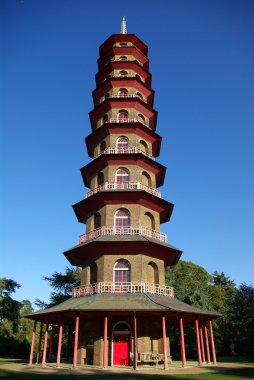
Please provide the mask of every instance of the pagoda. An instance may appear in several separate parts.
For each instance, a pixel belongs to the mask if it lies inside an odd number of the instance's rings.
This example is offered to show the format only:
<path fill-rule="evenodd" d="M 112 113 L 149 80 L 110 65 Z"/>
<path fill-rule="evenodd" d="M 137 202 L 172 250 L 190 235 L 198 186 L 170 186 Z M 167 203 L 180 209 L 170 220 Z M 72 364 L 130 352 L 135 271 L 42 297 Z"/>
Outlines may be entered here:
<path fill-rule="evenodd" d="M 52 340 L 57 331 L 56 367 L 60 367 L 64 326 L 73 326 L 74 335 L 72 357 L 74 368 L 78 365 L 115 366 L 133 366 L 135 370 L 141 364 L 161 365 L 166 369 L 171 362 L 169 326 L 178 326 L 180 333 L 180 347 L 182 366 L 186 365 L 184 334 L 184 325 L 195 325 L 198 363 L 210 363 L 210 348 L 213 363 L 216 363 L 212 324 L 212 320 L 218 317 L 219 313 L 198 309 L 175 299 L 173 288 L 165 285 L 165 267 L 176 265 L 183 252 L 168 243 L 166 234 L 160 232 L 160 225 L 170 220 L 174 204 L 163 199 L 159 187 L 163 185 L 166 168 L 156 160 L 160 153 L 161 138 L 156 132 L 158 111 L 154 110 L 154 91 L 151 87 L 151 76 L 149 69 L 148 47 L 135 35 L 127 33 L 126 21 L 123 17 L 120 34 L 111 35 L 99 48 L 98 71 L 96 75 L 96 87 L 92 94 L 94 107 L 90 114 L 91 133 L 85 139 L 90 162 L 80 170 L 85 186 L 89 189 L 84 198 L 73 206 L 78 221 L 86 226 L 86 232 L 79 237 L 79 244 L 63 253 L 71 264 L 82 268 L 81 285 L 73 289 L 72 298 L 61 304 L 29 315 L 34 321 L 34 328 L 31 347 L 30 364 L 41 362 L 44 367 L 52 354 Z M 40 334 L 38 346 L 35 341 L 36 325 L 40 321 Z"/>

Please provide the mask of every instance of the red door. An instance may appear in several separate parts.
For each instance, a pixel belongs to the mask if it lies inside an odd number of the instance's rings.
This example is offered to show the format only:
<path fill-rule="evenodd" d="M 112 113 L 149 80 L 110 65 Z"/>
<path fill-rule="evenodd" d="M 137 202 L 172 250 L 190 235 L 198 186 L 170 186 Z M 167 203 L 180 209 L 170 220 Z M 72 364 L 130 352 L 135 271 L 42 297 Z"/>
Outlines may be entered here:
<path fill-rule="evenodd" d="M 130 334 L 123 333 L 123 334 L 119 333 L 115 333 L 113 337 L 113 365 L 129 366 L 130 346 Z"/>

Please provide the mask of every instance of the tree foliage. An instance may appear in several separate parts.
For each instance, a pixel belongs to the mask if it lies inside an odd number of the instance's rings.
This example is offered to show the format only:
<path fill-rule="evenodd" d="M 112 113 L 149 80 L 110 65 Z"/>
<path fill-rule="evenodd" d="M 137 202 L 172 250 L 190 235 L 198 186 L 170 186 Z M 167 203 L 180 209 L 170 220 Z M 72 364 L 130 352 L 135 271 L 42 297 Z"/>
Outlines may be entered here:
<path fill-rule="evenodd" d="M 50 296 L 50 302 L 46 303 L 38 299 L 34 302 L 41 308 L 45 308 L 49 307 L 54 306 L 65 301 L 72 296 L 72 288 L 80 285 L 81 279 L 81 268 L 71 268 L 65 267 L 65 273 L 63 274 L 59 272 L 55 272 L 49 277 L 43 277 L 43 280 L 48 281 L 50 285 L 53 289 Z"/>
<path fill-rule="evenodd" d="M 11 279 L 1 278 L 0 281 L 0 312 L 1 310 L 0 319 L 0 355 L 4 356 L 21 357 L 28 357 L 31 338 L 32 327 L 33 321 L 24 318 L 24 315 L 33 312 L 32 306 L 30 301 L 26 300 L 19 302 L 12 298 L 12 294 L 21 286 L 15 281 Z"/>
<path fill-rule="evenodd" d="M 13 332 L 17 332 L 20 315 L 19 312 L 22 306 L 22 304 L 12 298 L 12 293 L 14 293 L 20 286 L 18 283 L 11 279 L 4 278 L 0 278 L 0 323 L 3 327 L 7 321 L 11 322 Z"/>
<path fill-rule="evenodd" d="M 210 307 L 208 291 L 209 287 L 212 282 L 212 276 L 203 268 L 191 262 L 179 261 L 179 263 L 173 267 L 168 267 L 166 270 L 166 282 L 174 288 L 175 297 L 184 302 L 188 304 L 203 308 L 209 309 Z"/>
<path fill-rule="evenodd" d="M 254 356 L 254 287 L 246 284 L 241 284 L 236 293 L 234 300 L 230 306 L 231 322 L 232 327 L 231 332 L 235 350 L 237 353 L 250 355 Z"/>
<path fill-rule="evenodd" d="M 180 261 L 177 265 L 166 269 L 166 282 L 174 288 L 176 298 L 191 305 L 209 310 L 214 310 L 221 313 L 221 317 L 214 321 L 214 332 L 217 351 L 221 354 L 232 354 L 236 353 L 253 354 L 254 350 L 254 287 L 242 284 L 238 289 L 232 280 L 222 272 L 216 271 L 210 275 L 205 269 L 191 262 Z M 195 340 L 191 340 L 188 344 L 190 353 L 195 351 L 192 345 Z"/>

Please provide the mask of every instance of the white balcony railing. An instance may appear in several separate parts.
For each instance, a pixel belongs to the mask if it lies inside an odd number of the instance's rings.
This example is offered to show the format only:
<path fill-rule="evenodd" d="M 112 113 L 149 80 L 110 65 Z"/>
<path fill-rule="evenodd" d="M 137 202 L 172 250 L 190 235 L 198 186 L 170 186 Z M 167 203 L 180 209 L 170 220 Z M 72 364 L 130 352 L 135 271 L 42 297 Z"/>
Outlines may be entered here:
<path fill-rule="evenodd" d="M 101 155 L 104 154 L 136 154 L 140 153 L 154 160 L 155 160 L 155 157 L 146 152 L 135 146 L 131 146 L 127 148 L 123 148 L 109 147 L 107 148 L 96 156 L 93 158 L 96 158 Z"/>
<path fill-rule="evenodd" d="M 101 293 L 116 293 L 120 294 L 133 293 L 149 293 L 153 294 L 166 296 L 170 297 L 174 297 L 174 290 L 172 287 L 155 284 L 153 284 L 142 282 L 125 282 L 121 283 L 103 282 L 99 282 L 88 285 L 76 287 L 72 289 L 72 297 L 76 298 L 89 295 Z"/>
<path fill-rule="evenodd" d="M 135 123 L 139 121 L 135 118 L 118 118 L 120 119 L 116 118 L 112 118 L 108 121 L 111 123 Z"/>
<path fill-rule="evenodd" d="M 135 235 L 139 235 L 148 237 L 167 243 L 167 235 L 162 233 L 142 226 L 134 227 L 117 227 L 107 226 L 103 226 L 90 232 L 82 235 L 79 238 L 79 242 L 80 244 L 97 238 L 101 236 L 108 236 Z"/>
<path fill-rule="evenodd" d="M 143 190 L 157 197 L 161 198 L 161 192 L 160 192 L 155 189 L 143 184 L 139 182 L 128 182 L 124 183 L 110 182 L 105 182 L 104 184 L 97 187 L 88 192 L 87 191 L 86 198 L 87 198 L 101 191 L 123 190 Z"/>

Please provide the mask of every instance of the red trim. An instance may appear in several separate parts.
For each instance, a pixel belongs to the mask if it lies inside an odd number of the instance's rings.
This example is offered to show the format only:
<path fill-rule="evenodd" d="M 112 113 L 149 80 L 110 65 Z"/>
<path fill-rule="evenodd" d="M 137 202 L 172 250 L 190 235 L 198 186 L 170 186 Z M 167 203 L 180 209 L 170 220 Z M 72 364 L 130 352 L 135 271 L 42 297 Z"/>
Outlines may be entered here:
<path fill-rule="evenodd" d="M 94 152 L 94 148 L 97 143 L 102 140 L 109 135 L 115 134 L 120 135 L 131 134 L 129 133 L 135 134 L 141 138 L 151 143 L 152 145 L 152 155 L 156 157 L 160 154 L 161 139 L 162 140 L 161 136 L 146 127 L 140 123 L 131 124 L 127 124 L 123 126 L 118 123 L 105 123 L 102 127 L 98 128 L 85 138 L 87 148 L 89 156 L 93 158 Z"/>
<path fill-rule="evenodd" d="M 112 165 L 120 165 L 118 166 L 131 165 L 140 166 L 140 167 L 153 173 L 156 177 L 156 187 L 163 185 L 165 175 L 166 171 L 166 167 L 153 160 L 146 156 L 140 153 L 135 154 L 105 154 L 101 155 L 80 169 L 81 173 L 85 186 L 90 187 L 90 181 L 93 176 L 101 171 L 106 167 Z"/>
<path fill-rule="evenodd" d="M 29 365 L 32 365 L 33 363 L 33 359 L 34 351 L 36 336 L 36 323 L 38 322 L 34 321 L 34 325 L 32 334 L 31 347 L 30 352 Z"/>
<path fill-rule="evenodd" d="M 124 71 L 126 70 L 126 65 L 125 61 L 113 61 L 115 62 L 110 62 L 103 67 L 95 76 L 96 80 L 96 85 L 98 86 L 101 84 L 102 80 L 106 78 L 113 70 L 117 70 Z M 147 87 L 151 87 L 151 75 L 149 71 L 142 66 L 136 61 L 130 61 L 129 60 L 127 69 L 132 70 L 138 75 L 143 78 Z M 112 78 L 109 78 L 116 81 L 123 79 L 123 77 L 116 77 Z M 131 77 L 128 78 L 132 79 Z M 142 81 L 139 82 L 143 83 Z"/>
<path fill-rule="evenodd" d="M 124 56 L 128 55 L 132 55 L 137 61 L 139 61 L 144 68 L 147 69 L 149 68 L 149 58 L 143 53 L 134 46 L 115 47 L 111 46 L 110 46 L 106 53 L 99 57 L 98 61 L 97 59 L 99 70 L 103 68 L 105 64 L 106 63 L 112 58 L 117 55 Z M 129 61 L 127 60 L 122 61 L 125 62 L 126 66 L 127 67 Z"/>
<path fill-rule="evenodd" d="M 67 258 L 72 265 L 81 266 L 85 263 L 92 259 L 101 255 L 105 254 L 106 251 L 109 251 L 111 255 L 119 255 L 119 251 L 122 255 L 131 253 L 134 254 L 143 254 L 150 257 L 159 259 L 164 260 L 164 265 L 168 266 L 177 264 L 180 258 L 182 251 L 176 249 L 172 247 L 162 244 L 158 240 L 158 244 L 154 241 L 135 241 L 125 240 L 125 235 L 119 236 L 119 240 L 111 241 L 96 241 L 96 239 L 90 241 L 84 244 L 79 245 L 75 247 L 68 251 L 64 252 L 65 257 Z"/>
<path fill-rule="evenodd" d="M 141 205 L 160 214 L 160 223 L 165 223 L 169 220 L 173 211 L 173 204 L 161 198 L 155 196 L 147 192 L 142 190 L 135 191 L 113 190 L 115 191 L 102 191 L 95 194 L 79 202 L 72 206 L 79 222 L 85 223 L 88 216 L 92 211 L 97 210 L 107 205 L 131 205 L 129 204 Z"/>
<path fill-rule="evenodd" d="M 101 44 L 99 48 L 99 52 L 101 56 L 105 54 L 111 46 L 118 42 L 130 42 L 134 44 L 143 54 L 147 55 L 148 49 L 147 45 L 135 35 L 131 34 L 127 33 L 129 34 L 115 34 L 111 35 L 108 39 Z"/>
<path fill-rule="evenodd" d="M 118 77 L 108 78 L 108 79 L 100 84 L 92 93 L 93 97 L 94 106 L 100 105 L 99 104 L 101 99 L 105 94 L 106 93 L 112 89 L 121 87 L 126 88 L 134 87 L 136 90 L 146 97 L 148 106 L 153 108 L 154 98 L 154 90 L 152 89 L 143 82 L 140 82 L 137 78 L 131 77 L 122 77 Z"/>
<path fill-rule="evenodd" d="M 137 98 L 107 98 L 95 108 L 89 112 L 89 116 L 91 124 L 92 130 L 98 129 L 97 128 L 96 124 L 103 115 L 109 111 L 115 108 L 117 109 L 121 108 L 126 109 L 134 109 L 145 116 L 149 119 L 149 126 L 146 127 L 156 131 L 157 117 L 158 112 L 152 108 L 146 103 L 144 103 L 141 99 Z"/>

